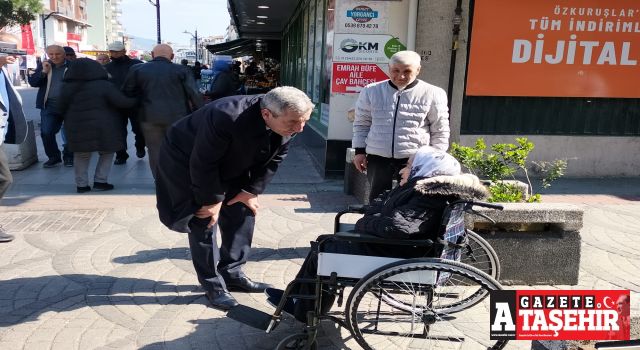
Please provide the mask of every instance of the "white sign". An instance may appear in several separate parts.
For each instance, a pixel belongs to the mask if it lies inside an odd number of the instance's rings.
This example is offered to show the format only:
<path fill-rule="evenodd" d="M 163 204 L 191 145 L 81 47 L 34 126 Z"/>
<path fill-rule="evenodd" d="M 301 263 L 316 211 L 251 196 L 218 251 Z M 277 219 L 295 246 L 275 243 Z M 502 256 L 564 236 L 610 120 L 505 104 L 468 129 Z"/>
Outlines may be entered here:
<path fill-rule="evenodd" d="M 397 39 L 390 35 L 369 35 L 347 34 L 334 34 L 333 57 L 333 62 L 350 62 L 373 63 L 388 63 L 389 59 L 395 52 L 406 49 Z"/>
<path fill-rule="evenodd" d="M 385 34 L 389 33 L 388 15 L 388 7 L 387 2 L 381 1 L 364 1 L 344 0 L 339 2 L 335 13 L 336 19 L 336 24 L 335 33 L 374 34 Z"/>

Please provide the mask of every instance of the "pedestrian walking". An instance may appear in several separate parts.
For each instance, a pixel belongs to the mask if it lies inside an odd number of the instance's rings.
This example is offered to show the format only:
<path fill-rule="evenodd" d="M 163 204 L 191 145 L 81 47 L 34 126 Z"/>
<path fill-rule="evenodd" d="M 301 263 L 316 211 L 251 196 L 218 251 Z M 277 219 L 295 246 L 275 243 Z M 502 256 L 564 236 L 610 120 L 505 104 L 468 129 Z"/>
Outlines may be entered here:
<path fill-rule="evenodd" d="M 6 55 L 0 55 L 0 202 L 13 181 L 9 166 L 8 160 L 3 148 L 4 143 L 18 144 L 25 141 L 27 133 L 27 126 L 20 95 L 18 94 L 9 78 L 5 65 L 12 64 L 16 61 L 15 57 Z M 0 223 L 0 243 L 4 243 L 12 241 L 15 237 L 7 233 Z"/>
<path fill-rule="evenodd" d="M 70 66 L 65 75 L 62 93 L 60 96 L 59 109 L 63 116 L 67 131 L 69 149 L 74 152 L 75 162 L 75 179 L 78 193 L 83 193 L 91 190 L 88 181 L 88 167 L 93 152 L 98 152 L 99 156 L 94 175 L 93 190 L 103 191 L 112 190 L 114 186 L 108 183 L 108 177 L 112 164 L 115 151 L 122 150 L 126 136 L 122 132 L 122 126 L 127 122 L 121 116 L 118 109 L 123 108 L 132 108 L 137 103 L 137 99 L 127 97 L 108 80 L 108 73 L 98 62 L 87 58 L 79 58 Z"/>
<path fill-rule="evenodd" d="M 118 40 L 108 45 L 109 55 L 111 61 L 104 66 L 111 76 L 111 82 L 120 90 L 123 85 L 130 68 L 134 65 L 144 63 L 140 60 L 130 58 L 126 53 L 126 49 L 123 43 Z M 126 139 L 127 133 L 127 119 L 135 136 L 136 157 L 142 158 L 146 155 L 145 146 L 145 141 L 143 133 L 140 127 L 140 123 L 134 110 L 129 110 L 125 109 L 120 111 L 125 122 L 121 132 L 125 135 L 125 144 L 123 149 L 117 151 L 114 164 L 119 165 L 125 164 L 129 156 L 127 149 Z"/>
<path fill-rule="evenodd" d="M 131 67 L 123 85 L 123 90 L 127 96 L 136 97 L 140 100 L 138 116 L 148 149 L 150 167 L 155 180 L 159 149 L 170 125 L 203 105 L 203 99 L 195 85 L 192 72 L 180 65 L 171 63 L 174 57 L 172 48 L 164 43 L 155 46 L 152 52 L 153 60 L 144 64 L 135 65 Z"/>
<path fill-rule="evenodd" d="M 44 168 L 51 168 L 62 162 L 61 152 L 58 147 L 56 136 L 61 129 L 63 122 L 62 117 L 58 109 L 59 97 L 61 93 L 64 74 L 68 66 L 69 62 L 65 57 L 65 52 L 62 46 L 56 45 L 51 45 L 46 48 L 46 52 L 49 59 L 39 63 L 33 74 L 28 77 L 28 81 L 31 86 L 39 88 L 37 93 L 36 102 L 36 108 L 41 109 L 41 129 L 40 131 L 43 144 L 48 159 L 43 165 Z M 68 149 L 63 140 L 63 150 L 65 166 L 73 166 L 73 155 Z"/>

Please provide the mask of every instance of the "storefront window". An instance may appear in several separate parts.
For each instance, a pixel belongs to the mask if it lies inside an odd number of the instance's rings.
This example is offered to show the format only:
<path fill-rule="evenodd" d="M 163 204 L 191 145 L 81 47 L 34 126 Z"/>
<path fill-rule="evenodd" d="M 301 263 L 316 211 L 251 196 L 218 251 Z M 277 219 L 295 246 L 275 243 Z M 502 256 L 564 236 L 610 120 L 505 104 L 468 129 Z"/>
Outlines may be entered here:
<path fill-rule="evenodd" d="M 312 98 L 314 102 L 320 102 L 320 86 L 322 74 L 323 51 L 324 29 L 324 0 L 317 0 L 316 9 L 316 25 L 315 42 L 314 63 L 313 78 L 314 76 L 313 94 Z"/>
<path fill-rule="evenodd" d="M 316 0 L 311 0 L 307 12 L 309 20 L 307 37 L 308 39 L 307 45 L 308 53 L 306 71 L 307 80 L 306 87 L 306 92 L 309 96 L 313 96 L 313 62 L 314 54 L 315 32 L 315 11 L 316 7 L 315 4 Z"/>
<path fill-rule="evenodd" d="M 329 80 L 324 71 L 326 66 L 326 54 L 331 50 L 327 50 L 326 27 L 325 18 L 328 14 L 327 9 L 327 0 L 310 0 L 292 21 L 285 30 L 282 42 L 284 46 L 282 50 L 283 64 L 283 83 L 295 86 L 306 92 L 307 94 L 317 106 L 312 115 L 311 123 L 319 132 L 326 133 L 328 118 L 321 118 L 322 115 L 328 116 L 328 105 L 326 100 L 329 95 L 328 90 L 325 86 Z"/>
<path fill-rule="evenodd" d="M 308 11 L 303 11 L 302 18 L 303 18 L 302 33 L 301 32 L 302 44 L 301 46 L 302 50 L 302 61 L 300 67 L 301 72 L 303 72 L 303 79 L 301 79 L 301 83 L 300 88 L 303 91 L 307 91 L 307 87 L 310 85 L 309 80 L 309 74 L 307 74 L 308 64 L 309 59 L 308 36 L 304 29 L 309 27 L 309 15 Z"/>
<path fill-rule="evenodd" d="M 335 0 L 326 0 L 327 3 L 326 8 L 326 15 L 325 30 L 326 34 L 324 47 L 325 51 L 324 58 L 324 70 L 322 85 L 322 102 L 328 105 L 330 98 L 331 76 L 331 70 L 333 57 L 332 58 L 333 48 L 334 29 L 335 7 Z"/>

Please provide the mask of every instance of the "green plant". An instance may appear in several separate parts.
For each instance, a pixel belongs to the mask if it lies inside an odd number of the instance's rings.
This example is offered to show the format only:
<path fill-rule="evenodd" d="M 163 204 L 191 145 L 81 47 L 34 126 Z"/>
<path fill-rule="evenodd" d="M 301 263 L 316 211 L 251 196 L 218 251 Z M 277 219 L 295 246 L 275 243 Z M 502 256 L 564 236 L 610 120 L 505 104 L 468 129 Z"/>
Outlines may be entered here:
<path fill-rule="evenodd" d="M 488 201 L 497 202 L 538 202 L 542 199 L 540 194 L 534 193 L 528 169 L 533 166 L 527 160 L 529 155 L 535 146 L 525 137 L 515 139 L 517 143 L 501 143 L 493 144 L 490 148 L 491 152 L 487 152 L 487 146 L 483 138 L 477 139 L 473 147 L 463 146 L 453 142 L 450 153 L 464 166 L 472 173 L 480 177 L 491 180 L 489 191 L 491 195 Z M 541 174 L 542 188 L 548 188 L 553 181 L 564 175 L 567 164 L 566 160 L 555 160 L 551 162 L 530 162 L 535 166 L 534 170 Z M 504 181 L 511 179 L 515 180 L 517 174 L 522 174 L 527 182 L 529 197 L 523 199 L 523 191 L 516 184 Z"/>
<path fill-rule="evenodd" d="M 0 29 L 6 26 L 27 24 L 35 19 L 37 14 L 43 11 L 43 6 L 40 0 L 0 0 Z"/>

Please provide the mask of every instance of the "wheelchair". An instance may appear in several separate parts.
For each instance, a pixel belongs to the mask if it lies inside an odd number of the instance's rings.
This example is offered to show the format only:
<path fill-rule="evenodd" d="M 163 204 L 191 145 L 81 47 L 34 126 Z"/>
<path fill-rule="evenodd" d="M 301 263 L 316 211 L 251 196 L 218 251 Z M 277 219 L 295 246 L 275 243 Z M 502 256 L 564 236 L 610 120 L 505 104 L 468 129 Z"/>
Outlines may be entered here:
<path fill-rule="evenodd" d="M 434 240 L 392 240 L 350 231 L 354 226 L 341 222 L 343 215 L 349 213 L 364 213 L 363 206 L 352 207 L 337 214 L 335 219 L 334 234 L 312 246 L 318 256 L 317 278 L 297 278 L 289 283 L 266 328 L 267 333 L 273 331 L 282 320 L 284 307 L 288 297 L 314 301 L 314 309 L 307 313 L 303 331 L 286 337 L 278 344 L 277 349 L 316 349 L 316 338 L 320 321 L 328 319 L 349 330 L 359 345 L 365 350 L 382 349 L 503 349 L 508 341 L 489 339 L 488 305 L 482 302 L 492 290 L 502 289 L 499 281 L 500 267 L 497 255 L 488 243 L 476 233 L 464 227 L 464 212 L 482 216 L 491 221 L 489 217 L 474 210 L 474 206 L 486 207 L 501 210 L 502 206 L 496 204 L 461 200 L 449 204 L 445 209 L 439 225 L 438 239 Z M 410 259 L 332 253 L 323 251 L 323 244 L 330 240 L 416 247 L 425 251 L 424 257 Z M 334 294 L 339 308 L 343 306 L 345 294 L 344 312 L 321 312 L 322 292 Z M 310 284 L 316 292 L 306 295 L 293 295 L 292 288 L 298 284 Z"/>

